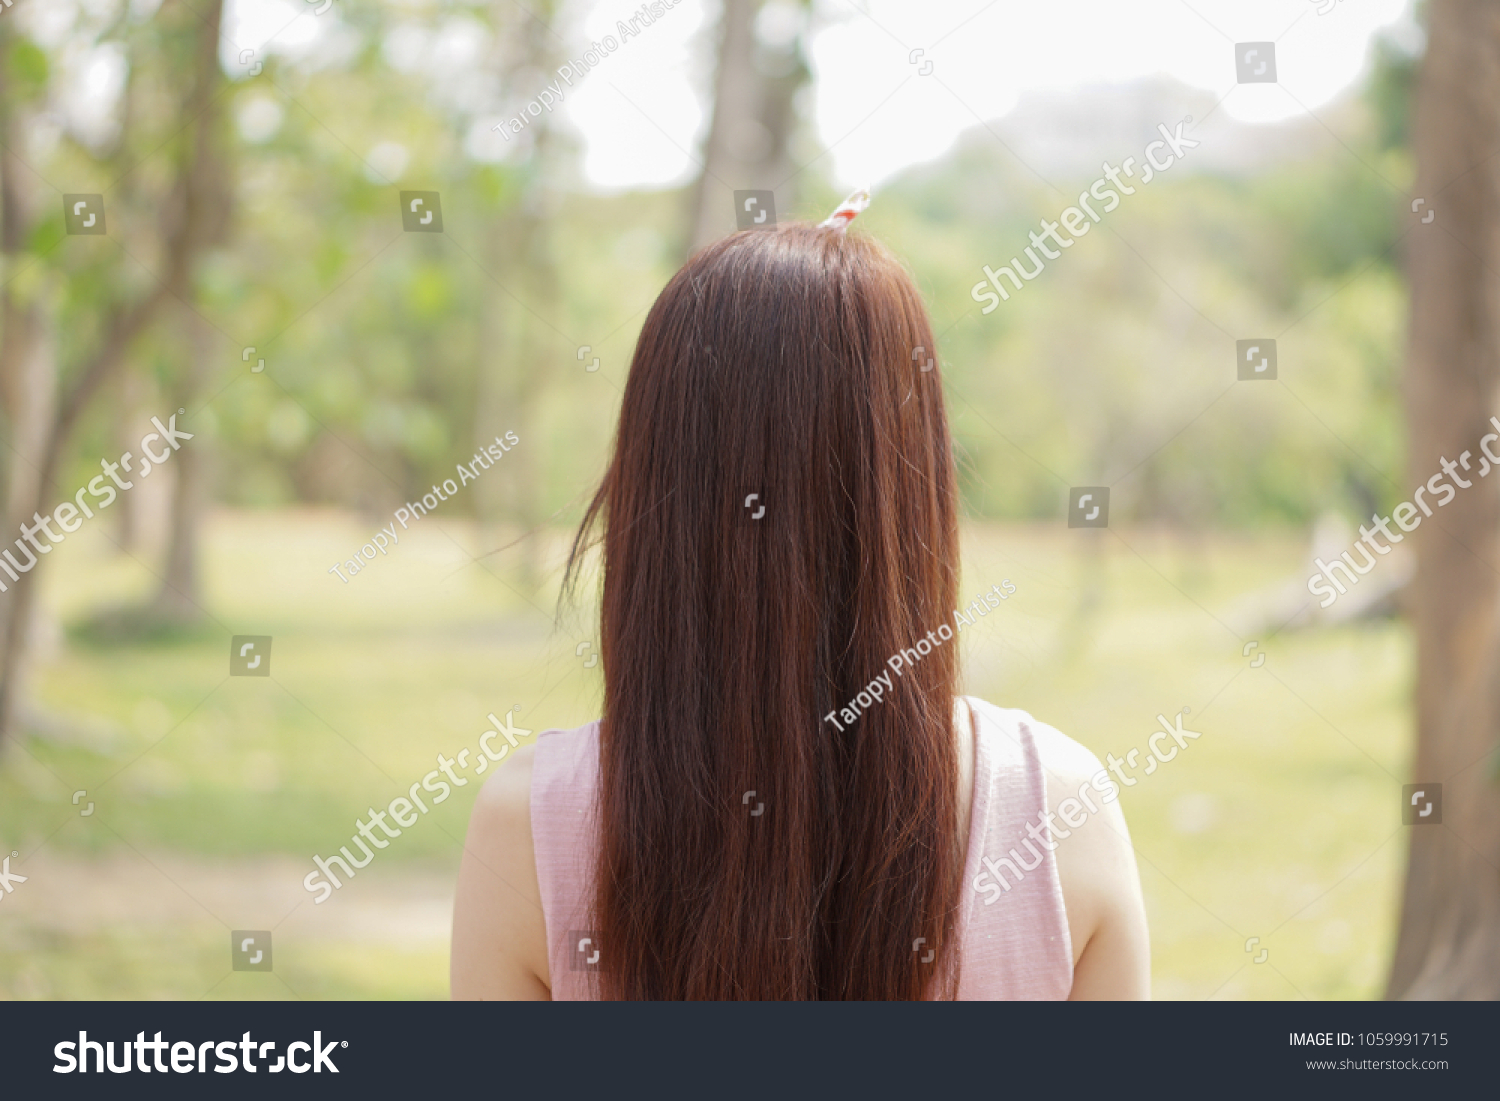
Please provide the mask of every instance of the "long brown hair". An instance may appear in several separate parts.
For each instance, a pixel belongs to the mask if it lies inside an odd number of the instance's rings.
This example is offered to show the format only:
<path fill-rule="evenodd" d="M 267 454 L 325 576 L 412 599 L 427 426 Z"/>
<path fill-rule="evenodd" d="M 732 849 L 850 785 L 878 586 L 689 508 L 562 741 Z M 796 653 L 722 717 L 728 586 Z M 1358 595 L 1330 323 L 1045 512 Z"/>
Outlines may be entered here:
<path fill-rule="evenodd" d="M 943 643 L 895 676 L 887 662 L 950 620 L 957 588 L 956 480 L 931 326 L 911 277 L 884 248 L 866 238 L 797 223 L 735 234 L 695 254 L 662 291 L 643 326 L 626 385 L 611 462 L 574 542 L 567 572 L 572 584 L 596 524 L 603 526 L 601 640 L 605 693 L 600 731 L 599 844 L 591 922 L 600 949 L 599 992 L 608 998 L 915 999 L 955 981 L 953 934 L 963 852 L 957 824 L 956 641 Z M 883 672 L 892 686 L 854 718 L 842 710 Z"/>

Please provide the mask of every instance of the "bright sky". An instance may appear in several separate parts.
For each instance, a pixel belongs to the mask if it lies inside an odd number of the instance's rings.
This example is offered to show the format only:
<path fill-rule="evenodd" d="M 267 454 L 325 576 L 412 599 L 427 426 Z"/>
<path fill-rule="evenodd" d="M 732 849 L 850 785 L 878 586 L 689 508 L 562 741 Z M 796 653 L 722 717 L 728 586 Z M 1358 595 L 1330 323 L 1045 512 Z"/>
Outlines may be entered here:
<path fill-rule="evenodd" d="M 1008 113 L 1023 93 L 1123 82 L 1163 74 L 1226 98 L 1219 109 L 1244 122 L 1277 122 L 1323 106 L 1357 81 L 1368 63 L 1372 35 L 1394 24 L 1410 38 L 1409 0 L 920 0 L 817 0 L 810 50 L 815 81 L 809 101 L 836 185 L 877 183 L 906 166 L 940 157 L 963 130 Z M 683 0 L 565 91 L 559 113 L 584 139 L 586 178 L 602 190 L 679 185 L 693 174 L 693 152 L 708 122 L 694 82 L 697 44 L 717 0 Z M 399 68 L 428 70 L 446 101 L 476 114 L 467 148 L 479 160 L 515 156 L 520 147 L 489 130 L 506 112 L 486 101 L 473 69 L 487 56 L 486 31 L 467 17 L 454 17 L 434 32 L 401 26 L 386 44 L 386 59 Z M 270 50 L 328 64 L 347 52 L 349 32 L 339 22 L 339 0 L 322 16 L 313 16 L 313 0 L 231 0 L 225 62 L 232 69 L 236 50 L 260 48 L 275 34 Z M 615 29 L 615 20 L 637 10 L 642 0 L 600 0 L 578 3 L 558 31 L 572 56 Z M 1278 84 L 1236 84 L 1235 43 L 1274 41 Z M 772 36 L 794 27 L 799 16 L 784 0 L 772 0 L 761 27 Z M 522 100 L 540 91 L 553 75 L 535 73 L 532 87 L 514 89 Z"/>

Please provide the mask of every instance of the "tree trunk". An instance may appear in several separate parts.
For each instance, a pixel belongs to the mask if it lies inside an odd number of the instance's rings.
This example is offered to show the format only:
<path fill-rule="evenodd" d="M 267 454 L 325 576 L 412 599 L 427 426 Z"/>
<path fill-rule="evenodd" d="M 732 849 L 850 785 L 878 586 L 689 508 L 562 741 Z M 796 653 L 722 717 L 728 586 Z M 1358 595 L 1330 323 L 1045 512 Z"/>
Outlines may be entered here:
<path fill-rule="evenodd" d="M 188 277 L 195 258 L 208 250 L 225 244 L 230 238 L 235 195 L 229 137 L 217 88 L 223 79 L 217 63 L 218 32 L 223 0 L 198 39 L 193 93 L 195 133 L 181 184 L 183 249 L 187 253 L 178 294 L 188 359 L 181 373 L 176 405 L 193 412 L 213 373 L 218 337 L 204 316 L 189 304 L 198 299 Z M 198 432 L 192 446 L 181 449 L 173 460 L 174 483 L 163 577 L 149 616 L 155 622 L 189 626 L 205 619 L 200 571 L 201 526 L 208 504 L 213 455 L 207 435 Z"/>
<path fill-rule="evenodd" d="M 798 174 L 790 159 L 789 146 L 796 119 L 794 97 L 810 76 L 801 51 L 801 35 L 782 41 L 758 40 L 755 25 L 764 0 L 723 0 L 711 126 L 704 148 L 704 165 L 692 191 L 689 253 L 736 230 L 733 190 L 774 189 L 778 220 L 788 220 L 797 197 Z"/>
<path fill-rule="evenodd" d="M 8 447 L 4 448 L 5 475 L 0 487 L 5 494 L 0 513 L 0 552 L 23 521 L 30 522 L 40 493 L 48 430 L 55 413 L 56 365 L 46 274 L 25 249 L 35 216 L 34 174 L 24 161 L 29 112 L 10 92 L 9 62 L 13 31 L 9 25 L 0 28 L 0 280 L 0 402 Z M 33 606 L 17 584 L 0 575 L 8 590 L 0 595 L 0 733 L 10 725 L 27 671 L 25 640 L 30 633 Z M 19 551 L 11 552 L 24 561 Z"/>
<path fill-rule="evenodd" d="M 510 261 L 503 266 L 510 290 L 522 299 L 521 303 L 500 291 L 491 314 L 503 330 L 492 343 L 496 359 L 483 386 L 476 418 L 476 442 L 479 446 L 512 429 L 523 442 L 507 453 L 496 472 L 501 476 L 491 488 L 503 502 L 503 513 L 523 536 L 514 554 L 522 585 L 529 589 L 539 585 L 544 571 L 544 542 L 534 530 L 542 521 L 543 466 L 538 411 L 545 375 L 527 365 L 547 362 L 562 363 L 562 370 L 582 370 L 574 348 L 563 349 L 552 330 L 536 316 L 556 317 L 559 298 L 548 223 L 538 212 L 520 209 L 493 228 L 492 238 Z M 546 135 L 538 134 L 536 156 L 543 157 Z M 500 561 L 491 559 L 491 569 Z"/>
<path fill-rule="evenodd" d="M 475 485 L 476 514 L 484 519 L 502 515 L 523 533 L 530 533 L 542 522 L 543 450 L 537 428 L 539 404 L 546 377 L 534 364 L 562 363 L 561 370 L 584 370 L 572 346 L 564 348 L 550 325 L 559 315 L 560 294 L 550 228 L 556 216 L 557 189 L 551 185 L 559 145 L 549 114 L 530 121 L 527 133 L 531 144 L 519 195 L 512 207 L 492 220 L 486 235 L 485 266 L 499 274 L 502 287 L 495 287 L 481 326 L 481 338 L 487 357 L 479 375 L 474 427 L 476 446 L 481 449 L 509 430 L 523 440 L 499 462 L 494 478 Z M 550 27 L 557 5 L 551 0 L 532 5 L 513 42 L 511 55 L 501 61 L 502 81 L 508 84 L 514 74 L 537 70 L 551 74 L 561 62 Z M 544 541 L 533 532 L 512 553 L 527 589 L 539 585 L 544 571 Z M 508 3 L 495 7 L 501 25 L 513 17 Z M 502 559 L 485 559 L 487 568 L 496 569 Z"/>
<path fill-rule="evenodd" d="M 209 498 L 208 487 L 211 460 L 206 437 L 199 433 L 190 447 L 184 447 L 174 455 L 170 469 L 173 480 L 168 537 L 161 582 L 148 618 L 154 623 L 184 626 L 201 622 L 205 617 L 199 565 L 202 521 Z M 189 360 L 180 391 L 183 408 L 193 408 L 214 359 L 215 336 L 206 320 L 185 306 L 179 311 L 188 334 Z"/>
<path fill-rule="evenodd" d="M 56 365 L 50 313 L 39 299 L 21 303 L 7 290 L 1 310 L 5 336 L 0 348 L 0 377 L 3 381 L 6 419 L 11 429 L 5 507 L 0 510 L 0 521 L 6 525 L 0 536 L 0 552 L 9 547 L 20 562 L 27 560 L 8 540 L 17 534 L 22 523 L 32 524 L 41 492 L 40 477 L 46 447 L 45 430 L 51 423 L 55 399 Z M 19 689 L 15 694 L 0 693 L 0 701 L 18 700 L 31 672 L 26 641 L 35 636 L 36 605 L 22 594 L 25 586 L 2 574 L 0 583 L 9 587 L 0 597 L 0 661 Z M 5 652 L 15 646 L 11 661 L 5 659 Z"/>
<path fill-rule="evenodd" d="M 120 454 L 137 448 L 139 438 L 138 423 L 159 412 L 161 403 L 154 386 L 149 386 L 140 373 L 127 370 L 120 373 L 117 392 L 118 416 L 112 432 L 115 450 Z M 137 494 L 127 493 L 119 496 L 112 507 L 120 550 L 134 554 L 147 546 L 145 527 L 149 520 L 149 509 L 141 509 Z"/>
<path fill-rule="evenodd" d="M 1411 535 L 1419 560 L 1410 603 L 1418 648 L 1416 705 L 1417 749 L 1412 782 L 1442 785 L 1442 823 L 1409 827 L 1409 855 L 1400 930 L 1387 996 L 1408 999 L 1500 999 L 1500 782 L 1496 732 L 1500 709 L 1500 473 L 1480 479 L 1470 474 L 1473 484 Z M 1500 216 L 1500 35 L 1500 9 L 1488 0 L 1432 0 L 1428 49 L 1417 91 L 1414 137 L 1419 175 L 1413 197 L 1422 197 L 1437 217 L 1429 224 L 1415 220 L 1408 238 L 1412 306 L 1405 388 L 1410 434 L 1409 471 L 1412 486 L 1430 479 L 1442 463 L 1469 451 L 1474 468 L 1500 394 Z"/>
<path fill-rule="evenodd" d="M 169 298 L 186 298 L 191 267 L 199 251 L 222 232 L 224 210 L 216 204 L 215 173 L 221 163 L 214 158 L 211 144 L 216 124 L 215 93 L 222 78 L 217 55 L 223 6 L 220 0 L 203 13 L 189 13 L 195 24 L 194 47 L 181 115 L 191 132 L 179 157 L 173 191 L 162 204 L 160 215 L 163 265 L 152 288 L 105 319 L 99 343 L 76 370 L 70 372 L 54 415 L 42 426 L 34 493 L 10 500 L 5 513 L 29 517 L 46 506 L 50 509 L 64 452 L 82 416 L 99 389 L 116 373 L 127 350 L 152 322 Z M 40 561 L 11 584 L 0 630 L 0 748 L 16 734 L 24 695 L 21 675 L 41 567 Z M 10 221 L 21 214 L 7 193 L 3 213 L 7 224 L 0 230 L 11 260 L 24 244 L 29 224 Z M 9 113 L 0 109 L 0 124 L 14 129 Z"/>

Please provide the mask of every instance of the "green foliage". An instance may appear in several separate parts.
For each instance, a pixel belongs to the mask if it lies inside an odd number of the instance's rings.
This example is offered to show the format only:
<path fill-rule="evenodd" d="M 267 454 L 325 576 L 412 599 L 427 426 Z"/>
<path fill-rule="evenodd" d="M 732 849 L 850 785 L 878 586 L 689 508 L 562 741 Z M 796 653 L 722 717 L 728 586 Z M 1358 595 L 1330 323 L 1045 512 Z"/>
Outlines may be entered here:
<path fill-rule="evenodd" d="M 435 29 L 460 10 L 502 37 L 516 30 L 484 8 L 437 7 L 345 13 L 355 45 L 338 63 L 309 67 L 272 56 L 259 77 L 238 73 L 222 98 L 235 182 L 233 237 L 195 272 L 194 305 L 215 330 L 212 364 L 200 365 L 172 325 L 160 325 L 133 349 L 129 365 L 163 395 L 180 392 L 195 365 L 209 378 L 195 414 L 214 428 L 221 501 L 256 506 L 307 500 L 383 508 L 450 474 L 504 419 L 528 440 L 528 489 L 544 514 L 578 498 L 599 475 L 635 331 L 669 269 L 686 214 L 684 192 L 604 196 L 551 190 L 578 159 L 560 134 L 553 164 L 475 164 L 464 151 L 471 116 L 436 95 L 420 75 L 392 70 L 379 46 L 396 22 Z M 1179 168 L 1144 189 L 989 317 L 968 296 L 983 263 L 1004 264 L 1042 217 L 1054 217 L 1063 204 L 981 130 L 940 162 L 894 180 L 856 229 L 881 235 L 911 264 L 935 315 L 970 513 L 1001 518 L 1057 516 L 1068 484 L 1116 484 L 1116 515 L 1200 526 L 1306 522 L 1323 511 L 1401 499 L 1401 431 L 1394 375 L 1403 339 L 1404 289 L 1397 271 L 1398 191 L 1412 175 L 1405 143 L 1413 61 L 1385 44 L 1366 93 L 1368 115 L 1334 152 L 1235 177 Z M 106 27 L 129 55 L 131 122 L 123 147 L 95 150 L 67 138 L 41 167 L 72 190 L 107 192 L 111 240 L 62 236 L 61 211 L 49 209 L 28 246 L 60 286 L 60 349 L 70 363 L 98 341 L 101 310 L 141 292 L 159 266 L 151 238 L 175 158 L 183 155 L 179 106 L 192 25 L 171 3 L 153 20 Z M 1273 335 L 1280 343 L 1280 380 L 1265 391 L 1232 384 L 1234 339 Z M 397 215 L 400 188 L 440 190 L 446 234 L 403 234 Z M 99 402 L 76 446 L 79 475 L 112 450 L 118 406 Z M 44 52 L 19 42 L 12 67 L 39 89 L 54 78 Z M 394 142 L 407 156 L 399 181 L 383 178 L 371 150 Z M 812 178 L 805 217 L 825 209 L 835 190 Z M 575 354 L 585 344 L 604 366 L 588 374 Z M 252 375 L 240 353 L 253 345 L 267 369 Z"/>
<path fill-rule="evenodd" d="M 1375 45 L 1375 62 L 1366 95 L 1378 121 L 1377 140 L 1378 148 L 1408 147 L 1410 143 L 1411 115 L 1420 57 L 1385 38 L 1378 38 Z M 1418 0 L 1418 18 L 1425 27 L 1425 0 Z"/>
<path fill-rule="evenodd" d="M 7 90 L 17 103 L 29 102 L 40 96 L 46 88 L 50 65 L 46 53 L 38 46 L 27 40 L 17 38 L 8 43 L 7 71 L 9 82 Z"/>
<path fill-rule="evenodd" d="M 1405 154 L 1358 147 L 1355 156 L 1285 163 L 1250 179 L 1179 171 L 1145 186 L 987 317 L 969 297 L 969 286 L 1022 250 L 1029 232 L 1067 205 L 980 138 L 938 167 L 913 174 L 884 192 L 867 225 L 909 259 L 933 306 L 970 511 L 999 518 L 1059 516 L 1070 485 L 1112 484 L 1112 515 L 1196 526 L 1307 522 L 1325 510 L 1399 500 L 1402 425 L 1395 381 L 1405 313 L 1405 289 L 1395 268 L 1396 200 L 1387 178 L 1406 176 Z M 1252 336 L 1278 339 L 1279 377 L 1275 384 L 1236 384 L 1235 340 Z"/>

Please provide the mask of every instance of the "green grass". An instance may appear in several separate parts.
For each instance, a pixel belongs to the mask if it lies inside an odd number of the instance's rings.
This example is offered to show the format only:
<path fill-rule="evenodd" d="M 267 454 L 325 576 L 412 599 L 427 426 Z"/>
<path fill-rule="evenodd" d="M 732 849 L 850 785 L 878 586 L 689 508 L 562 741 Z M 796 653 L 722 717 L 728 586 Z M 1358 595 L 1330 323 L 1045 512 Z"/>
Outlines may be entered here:
<path fill-rule="evenodd" d="M 322 906 L 300 886 L 312 858 L 348 843 L 355 817 L 385 805 L 447 757 L 475 746 L 488 718 L 519 705 L 522 727 L 575 726 L 595 717 L 600 684 L 574 647 L 594 635 L 582 613 L 553 628 L 554 589 L 532 593 L 515 572 L 516 550 L 472 561 L 513 536 L 430 517 L 347 585 L 326 572 L 380 525 L 337 513 L 217 513 L 206 529 L 206 630 L 114 647 L 78 630 L 39 661 L 35 690 L 47 712 L 76 730 L 70 739 L 32 739 L 0 761 L 0 841 L 29 879 L 0 907 L 0 993 L 15 997 L 445 997 L 445 913 L 475 782 L 424 817 Z M 1147 896 L 1157 997 L 1362 998 L 1379 996 L 1389 955 L 1404 848 L 1397 801 L 1410 750 L 1411 641 L 1399 622 L 1259 639 L 1266 662 L 1255 669 L 1228 623 L 1245 594 L 1296 574 L 1302 549 L 1295 537 L 1179 536 L 1137 529 L 1075 533 L 1049 525 L 967 529 L 964 594 L 1010 579 L 1017 593 L 962 635 L 967 690 L 1003 706 L 1022 707 L 1104 755 L 1143 747 L 1161 715 L 1192 707 L 1187 726 L 1204 735 L 1123 795 Z M 68 626 L 147 595 L 154 584 L 145 567 L 84 530 L 48 562 L 47 605 Z M 229 929 L 276 929 L 275 973 L 230 972 Z M 272 634 L 271 678 L 227 676 L 231 634 Z M 556 532 L 539 551 L 544 564 L 556 565 L 566 533 Z M 87 818 L 70 801 L 76 789 L 97 807 Z M 1251 936 L 1270 953 L 1262 966 L 1244 946 Z"/>
<path fill-rule="evenodd" d="M 1142 749 L 1163 716 L 1191 707 L 1184 725 L 1203 734 L 1148 777 L 1141 761 L 1121 799 L 1136 846 L 1151 927 L 1154 995 L 1175 998 L 1378 998 L 1393 940 L 1405 841 L 1400 829 L 1399 795 L 1410 752 L 1411 643 L 1404 625 L 1388 621 L 1357 628 L 1280 634 L 1244 657 L 1242 639 L 1226 626 L 1245 593 L 1297 574 L 1302 548 L 1295 540 L 1211 538 L 1195 546 L 1161 533 L 1112 531 L 1102 542 L 1102 566 L 1077 554 L 1076 532 L 1038 530 L 972 538 L 966 573 L 981 588 L 999 571 L 1019 586 L 1000 618 L 983 621 L 988 638 L 970 646 L 966 662 L 971 690 L 1055 725 L 1104 757 Z M 1086 578 L 1103 575 L 1101 602 L 1084 626 L 1065 627 Z M 1267 948 L 1264 964 L 1250 962 Z"/>

